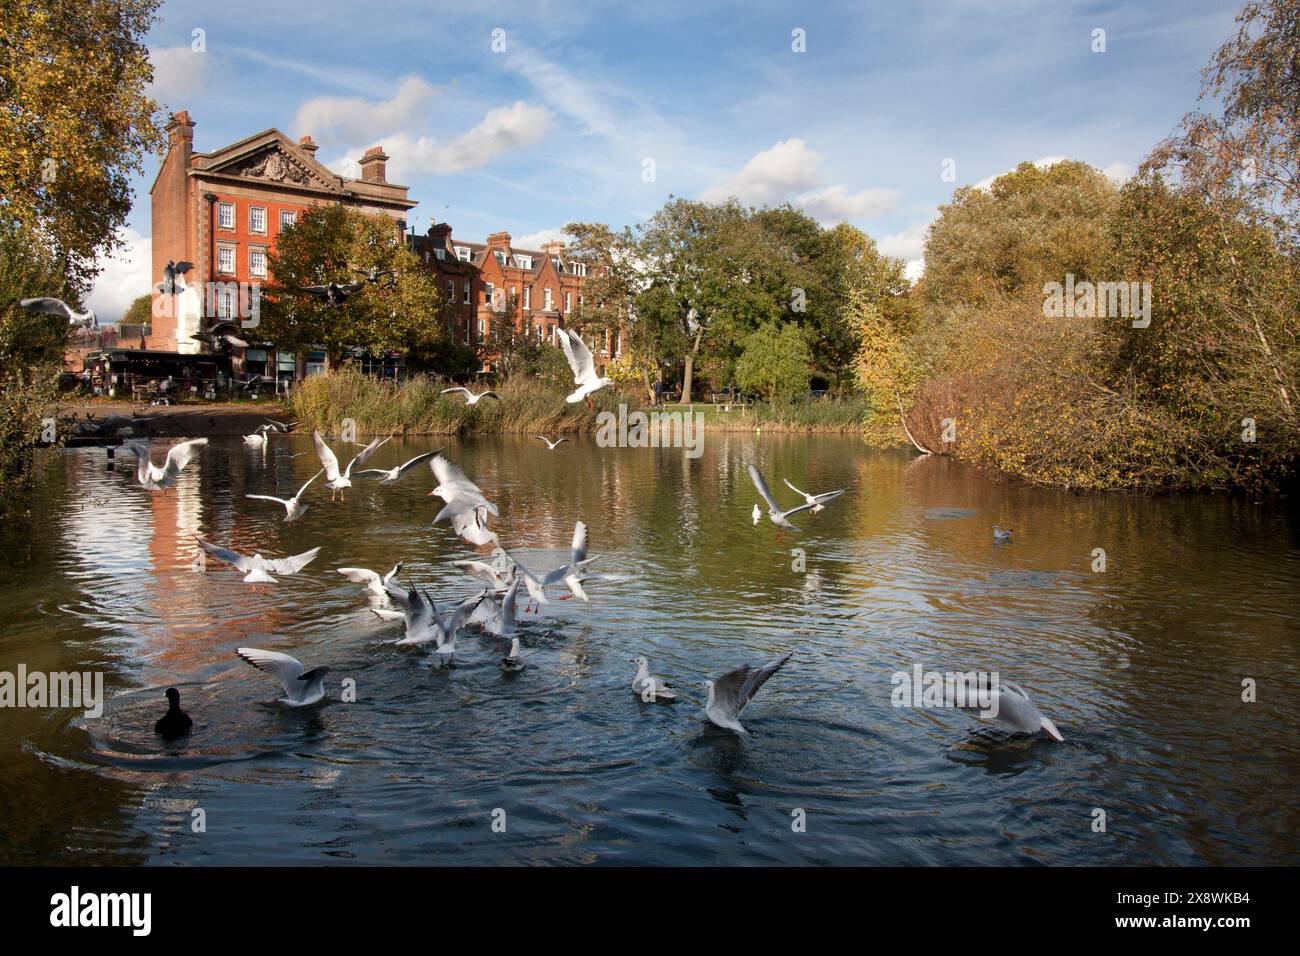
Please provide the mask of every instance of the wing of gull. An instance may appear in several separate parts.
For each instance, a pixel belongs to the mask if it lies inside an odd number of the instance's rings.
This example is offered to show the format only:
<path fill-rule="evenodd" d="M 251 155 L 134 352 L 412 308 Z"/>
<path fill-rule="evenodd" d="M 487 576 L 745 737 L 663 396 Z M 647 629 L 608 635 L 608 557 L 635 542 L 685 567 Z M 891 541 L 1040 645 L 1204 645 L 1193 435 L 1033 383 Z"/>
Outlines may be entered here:
<path fill-rule="evenodd" d="M 286 694 L 280 702 L 293 706 L 306 706 L 324 698 L 323 679 L 330 668 L 322 666 L 307 670 L 301 662 L 287 654 L 255 648 L 240 647 L 236 653 L 241 659 L 267 674 L 277 681 Z"/>
<path fill-rule="evenodd" d="M 1016 684 L 1003 680 L 998 688 L 992 690 L 990 704 L 996 711 L 996 719 L 1003 722 L 1024 733 L 1035 734 L 1041 731 L 1046 732 L 1054 740 L 1063 742 L 1064 739 L 1054 723 L 1041 712 L 1025 691 Z M 976 705 L 962 708 L 981 716 L 981 708 Z"/>
<path fill-rule="evenodd" d="M 317 455 L 319 459 L 328 482 L 335 482 L 341 476 L 337 457 L 325 442 L 319 431 L 315 430 L 313 434 L 313 441 Z"/>
<path fill-rule="evenodd" d="M 743 665 L 728 672 L 715 680 L 705 682 L 709 695 L 705 708 L 708 719 L 715 725 L 742 733 L 746 732 L 738 719 L 740 713 L 757 692 L 792 656 L 788 653 L 782 657 L 775 659 L 755 668 L 748 665 Z"/>

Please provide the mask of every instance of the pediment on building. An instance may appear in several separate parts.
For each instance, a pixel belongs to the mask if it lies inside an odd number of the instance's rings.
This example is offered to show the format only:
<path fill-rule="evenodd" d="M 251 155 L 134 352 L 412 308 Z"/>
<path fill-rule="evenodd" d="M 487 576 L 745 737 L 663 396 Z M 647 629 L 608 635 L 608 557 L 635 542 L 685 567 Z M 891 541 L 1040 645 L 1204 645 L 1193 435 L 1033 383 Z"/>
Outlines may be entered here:
<path fill-rule="evenodd" d="M 207 157 L 203 172 L 280 185 L 303 187 L 341 193 L 340 178 L 277 132 L 255 138 L 261 141 L 246 141 Z"/>

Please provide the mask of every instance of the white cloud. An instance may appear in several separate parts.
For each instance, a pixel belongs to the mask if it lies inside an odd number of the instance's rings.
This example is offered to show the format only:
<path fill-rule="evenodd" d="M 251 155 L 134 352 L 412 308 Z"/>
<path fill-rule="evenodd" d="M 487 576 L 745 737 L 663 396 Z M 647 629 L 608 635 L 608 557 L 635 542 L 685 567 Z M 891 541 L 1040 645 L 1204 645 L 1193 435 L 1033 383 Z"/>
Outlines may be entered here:
<path fill-rule="evenodd" d="M 1120 185 L 1132 177 L 1134 171 L 1133 167 L 1122 162 L 1116 161 L 1105 167 L 1101 172 L 1117 185 Z"/>
<path fill-rule="evenodd" d="M 847 186 L 840 184 L 825 186 L 821 155 L 810 149 L 803 139 L 791 138 L 753 156 L 736 174 L 704 191 L 700 197 L 706 202 L 718 202 L 733 197 L 748 205 L 770 206 L 788 202 L 801 207 L 822 223 L 875 217 L 889 211 L 896 205 L 897 193 L 890 189 L 874 188 L 851 193 Z"/>
<path fill-rule="evenodd" d="M 117 234 L 124 244 L 112 255 L 100 259 L 98 263 L 102 268 L 86 301 L 86 305 L 94 310 L 102 323 L 118 322 L 136 298 L 151 290 L 151 239 L 130 228 L 121 228 Z"/>
<path fill-rule="evenodd" d="M 921 259 L 927 231 L 932 220 L 927 220 L 909 227 L 902 232 L 886 236 L 878 242 L 878 248 L 882 255 L 903 259 L 909 262 Z"/>
<path fill-rule="evenodd" d="M 1067 156 L 1046 156 L 1033 161 L 1033 165 L 1041 170 L 1049 168 L 1054 165 L 1066 160 Z M 986 178 L 976 183 L 974 188 L 985 190 L 990 189 L 992 184 L 996 179 L 1015 171 L 1014 167 L 1002 172 Z"/>
<path fill-rule="evenodd" d="M 433 101 L 438 95 L 438 90 L 418 75 L 410 75 L 402 79 L 394 96 L 390 100 L 372 101 L 360 96 L 324 96 L 309 100 L 299 107 L 293 124 L 297 136 L 310 135 L 319 142 L 374 145 L 373 140 L 403 129 L 425 126 Z"/>
<path fill-rule="evenodd" d="M 562 228 L 546 228 L 530 234 L 512 238 L 512 244 L 517 247 L 527 249 L 540 249 L 543 244 L 550 242 L 565 242 L 569 241 Z"/>
<path fill-rule="evenodd" d="M 402 182 L 421 174 L 443 175 L 456 173 L 486 165 L 502 154 L 534 144 L 545 135 L 548 125 L 548 114 L 542 107 L 518 101 L 510 106 L 492 109 L 476 127 L 458 137 L 445 141 L 426 136 L 415 138 L 403 133 L 378 137 L 390 159 L 386 169 L 389 181 Z M 355 177 L 360 174 L 359 161 L 366 147 L 359 145 L 326 165 L 342 175 Z"/>
<path fill-rule="evenodd" d="M 153 69 L 153 80 L 148 91 L 150 96 L 170 106 L 177 108 L 184 106 L 186 101 L 201 89 L 206 78 L 209 59 L 209 53 L 193 51 L 188 44 L 176 47 L 150 48 L 149 54 Z"/>

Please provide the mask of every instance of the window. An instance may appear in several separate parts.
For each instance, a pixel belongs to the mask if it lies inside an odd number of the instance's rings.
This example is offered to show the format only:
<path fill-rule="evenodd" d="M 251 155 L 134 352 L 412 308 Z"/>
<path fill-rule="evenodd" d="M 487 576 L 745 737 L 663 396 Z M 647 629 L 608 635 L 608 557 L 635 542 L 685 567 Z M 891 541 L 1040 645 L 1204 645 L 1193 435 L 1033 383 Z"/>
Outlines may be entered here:
<path fill-rule="evenodd" d="M 251 233 L 258 234 L 266 234 L 266 209 L 263 207 L 249 207 L 249 227 Z"/>
<path fill-rule="evenodd" d="M 553 309 L 552 294 L 552 289 L 548 287 L 544 289 L 544 311 L 550 311 Z"/>
<path fill-rule="evenodd" d="M 572 309 L 572 293 L 566 291 L 564 298 L 564 311 L 569 313 Z"/>
<path fill-rule="evenodd" d="M 472 283 L 469 279 L 464 282 L 463 294 L 463 298 L 462 300 L 464 304 L 471 304 L 471 287 Z"/>
<path fill-rule="evenodd" d="M 287 210 L 282 210 L 279 218 L 280 226 L 281 233 L 286 229 L 291 227 L 296 224 L 296 212 Z"/>
<path fill-rule="evenodd" d="M 552 257 L 551 261 L 553 266 L 558 273 L 562 273 L 564 269 L 563 265 L 560 259 Z"/>
<path fill-rule="evenodd" d="M 224 273 L 233 273 L 235 270 L 235 252 L 234 247 L 224 246 L 218 248 L 217 252 L 218 262 L 218 271 Z"/>
<path fill-rule="evenodd" d="M 220 295 L 218 311 L 219 313 L 219 318 L 232 320 L 236 317 L 235 310 L 236 294 L 233 289 L 222 288 Z"/>
<path fill-rule="evenodd" d="M 504 268 L 507 264 L 506 255 L 502 251 L 497 251 L 495 254 L 499 264 Z"/>
<path fill-rule="evenodd" d="M 531 256 L 515 254 L 515 260 L 519 267 L 526 270 L 531 270 L 533 261 Z"/>
<path fill-rule="evenodd" d="M 477 332 L 480 339 L 482 339 L 484 332 L 484 321 L 481 317 L 477 322 Z"/>
<path fill-rule="evenodd" d="M 494 283 L 488 282 L 485 286 L 485 297 L 484 301 L 495 308 L 496 304 L 494 297 Z"/>
<path fill-rule="evenodd" d="M 266 277 L 266 271 L 267 255 L 265 249 L 252 249 L 250 252 L 249 269 L 252 276 L 262 278 Z"/>
<path fill-rule="evenodd" d="M 586 276 L 586 267 L 585 263 L 575 262 L 570 265 L 572 266 L 571 270 L 575 275 L 582 276 Z"/>
<path fill-rule="evenodd" d="M 233 230 L 235 222 L 235 208 L 233 203 L 220 202 L 218 205 L 218 227 L 222 229 Z"/>
<path fill-rule="evenodd" d="M 525 287 L 524 292 L 524 309 L 531 309 L 531 287 Z"/>
<path fill-rule="evenodd" d="M 461 247 L 456 247 L 457 258 L 461 261 L 469 262 L 471 258 L 469 247 Z"/>
<path fill-rule="evenodd" d="M 436 258 L 440 261 L 444 261 L 446 257 L 446 249 L 443 247 L 436 247 L 434 251 Z"/>
<path fill-rule="evenodd" d="M 448 301 L 454 303 L 455 299 L 455 285 L 454 280 L 447 280 L 447 289 Z"/>

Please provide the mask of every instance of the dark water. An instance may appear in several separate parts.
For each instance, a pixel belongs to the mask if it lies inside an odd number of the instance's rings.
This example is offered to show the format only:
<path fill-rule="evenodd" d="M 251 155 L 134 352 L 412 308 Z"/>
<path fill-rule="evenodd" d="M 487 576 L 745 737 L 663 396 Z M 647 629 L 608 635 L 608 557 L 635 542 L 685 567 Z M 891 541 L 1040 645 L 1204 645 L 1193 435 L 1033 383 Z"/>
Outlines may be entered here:
<path fill-rule="evenodd" d="M 602 570 L 628 579 L 591 585 L 592 605 L 554 601 L 523 625 L 530 668 L 510 679 L 499 672 L 500 642 L 484 636 L 463 636 L 454 669 L 432 671 L 423 652 L 385 645 L 401 631 L 370 614 L 366 594 L 331 570 L 348 564 L 385 570 L 398 559 L 441 600 L 471 591 L 448 562 L 473 553 L 444 526 L 432 527 L 431 475 L 423 468 L 392 490 L 364 483 L 335 505 L 317 484 L 305 519 L 285 526 L 279 505 L 245 500 L 249 491 L 290 495 L 317 467 L 304 437 L 276 438 L 266 455 L 217 438 L 168 496 L 149 495 L 98 449 L 62 452 L 33 498 L 34 526 L 6 531 L 0 670 L 103 669 L 111 698 L 99 720 L 67 710 L 0 709 L 0 863 L 496 863 L 1233 864 L 1298 862 L 1298 524 L 1286 509 L 1235 499 L 1079 497 L 991 482 L 949 462 L 867 451 L 853 438 L 709 434 L 698 461 L 671 450 L 602 450 L 583 438 L 549 452 L 536 440 L 480 439 L 450 443 L 449 451 L 500 505 L 499 534 L 536 570 L 559 564 L 576 518 L 586 519 Z M 1021 736 L 954 712 L 891 707 L 891 676 L 916 664 L 943 670 L 992 669 L 1026 687 L 1067 738 L 1065 744 Z M 794 658 L 745 712 L 748 738 L 712 729 L 692 703 L 645 705 L 629 689 L 636 654 L 698 701 L 703 678 L 790 650 Z M 747 462 L 756 461 L 787 501 L 780 475 L 815 491 L 847 486 L 850 492 L 782 541 L 752 522 Z M 194 533 L 251 552 L 323 551 L 302 574 L 258 594 L 231 570 L 192 571 Z M 233 656 L 241 644 L 280 650 L 331 668 L 326 705 L 287 711 L 269 680 Z M 167 685 L 179 686 L 196 727 L 185 741 L 167 746 L 151 733 Z M 414 440 L 387 447 L 375 461 L 386 466 L 434 445 Z M 1017 529 L 1012 545 L 993 545 L 991 524 Z M 357 702 L 338 700 L 341 678 L 356 680 Z M 1241 701 L 1242 679 L 1257 681 L 1258 702 Z M 792 570 L 791 547 L 806 550 L 806 573 Z M 1093 548 L 1107 550 L 1107 571 L 1092 572 Z M 1106 833 L 1093 832 L 1094 808 L 1106 810 Z M 806 833 L 791 830 L 795 810 L 806 811 Z M 204 811 L 206 832 L 192 832 L 193 810 Z"/>

